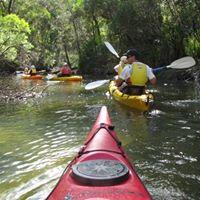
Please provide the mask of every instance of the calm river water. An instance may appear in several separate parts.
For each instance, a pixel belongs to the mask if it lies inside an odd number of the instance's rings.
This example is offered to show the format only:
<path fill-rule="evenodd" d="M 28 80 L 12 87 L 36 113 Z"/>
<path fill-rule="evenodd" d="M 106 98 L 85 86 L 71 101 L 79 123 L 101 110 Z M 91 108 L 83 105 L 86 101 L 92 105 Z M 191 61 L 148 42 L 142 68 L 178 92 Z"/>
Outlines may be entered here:
<path fill-rule="evenodd" d="M 91 80 L 88 80 L 82 83 L 62 83 L 52 84 L 44 91 L 44 95 L 37 98 L 21 101 L 18 103 L 0 103 L 0 199 L 4 200 L 22 200 L 26 199 L 33 200 L 43 200 L 48 195 L 55 185 L 66 166 L 80 148 L 97 116 L 101 106 L 106 105 L 113 123 L 126 152 L 133 163 L 140 177 L 154 199 L 159 200 L 181 199 L 194 200 L 200 199 L 200 150 L 199 146 L 200 138 L 200 96 L 199 91 L 196 86 L 190 83 L 182 83 L 177 84 L 161 83 L 154 89 L 155 100 L 155 104 L 150 113 L 144 114 L 127 108 L 107 97 L 106 93 L 107 89 L 106 85 L 93 91 L 85 91 L 83 86 Z M 22 80 L 14 76 L 11 80 L 16 85 L 31 87 L 37 84 L 38 92 L 49 83 L 43 81 L 39 81 Z"/>

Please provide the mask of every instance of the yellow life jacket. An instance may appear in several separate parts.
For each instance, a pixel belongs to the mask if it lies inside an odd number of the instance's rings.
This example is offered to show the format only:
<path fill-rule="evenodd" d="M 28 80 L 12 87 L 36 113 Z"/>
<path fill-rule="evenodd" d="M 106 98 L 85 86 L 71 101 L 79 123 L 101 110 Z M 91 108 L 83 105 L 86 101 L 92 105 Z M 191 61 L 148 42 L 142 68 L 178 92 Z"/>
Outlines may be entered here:
<path fill-rule="evenodd" d="M 132 72 L 130 78 L 131 84 L 135 86 L 145 86 L 146 82 L 148 81 L 147 72 L 147 68 L 145 64 L 138 62 L 136 62 L 132 64 Z"/>
<path fill-rule="evenodd" d="M 34 68 L 32 69 L 30 70 L 32 70 L 32 74 L 36 74 L 36 69 Z"/>
<path fill-rule="evenodd" d="M 118 74 L 119 76 L 122 72 L 124 67 L 124 65 L 120 64 L 120 66 L 118 68 Z"/>
<path fill-rule="evenodd" d="M 123 70 L 127 64 L 122 62 L 120 62 L 118 69 L 118 75 L 122 75 L 121 74 Z"/>

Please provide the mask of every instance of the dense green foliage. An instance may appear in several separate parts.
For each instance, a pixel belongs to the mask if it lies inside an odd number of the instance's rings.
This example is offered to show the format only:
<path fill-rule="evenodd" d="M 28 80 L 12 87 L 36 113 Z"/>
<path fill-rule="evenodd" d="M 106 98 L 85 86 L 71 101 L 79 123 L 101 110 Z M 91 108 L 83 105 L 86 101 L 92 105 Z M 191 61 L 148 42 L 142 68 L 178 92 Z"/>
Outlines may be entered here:
<path fill-rule="evenodd" d="M 32 46 L 28 40 L 28 35 L 30 34 L 30 30 L 29 25 L 25 20 L 19 18 L 17 15 L 13 14 L 9 14 L 4 17 L 0 16 L 0 22 L 1 26 L 0 33 L 0 59 L 4 58 L 5 59 L 12 61 L 19 61 L 17 57 L 19 57 L 22 52 L 24 52 L 28 53 Z"/>
<path fill-rule="evenodd" d="M 11 61 L 20 65 L 55 66 L 60 65 L 65 61 L 69 62 L 73 67 L 79 67 L 82 72 L 87 73 L 104 73 L 112 72 L 113 65 L 118 62 L 108 51 L 102 42 L 108 40 L 116 49 L 120 55 L 131 47 L 137 48 L 141 53 L 141 60 L 152 66 L 171 62 L 173 60 L 185 55 L 189 55 L 200 58 L 200 5 L 199 1 L 193 0 L 184 1 L 176 0 L 166 0 L 164 1 L 158 0 L 62 0 L 8 0 L 4 1 L 0 1 L 0 63 L 7 61 Z"/>

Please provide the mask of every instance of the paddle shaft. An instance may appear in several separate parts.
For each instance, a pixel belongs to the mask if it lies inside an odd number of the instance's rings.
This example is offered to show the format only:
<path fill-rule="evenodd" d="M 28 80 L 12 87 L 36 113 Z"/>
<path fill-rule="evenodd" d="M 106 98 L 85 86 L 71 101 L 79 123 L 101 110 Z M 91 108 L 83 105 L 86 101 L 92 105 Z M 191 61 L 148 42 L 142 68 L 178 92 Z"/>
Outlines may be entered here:
<path fill-rule="evenodd" d="M 168 69 L 166 66 L 164 66 L 162 67 L 153 68 L 152 70 L 154 74 L 155 74 L 159 72 L 164 70 L 165 68 L 165 70 Z"/>

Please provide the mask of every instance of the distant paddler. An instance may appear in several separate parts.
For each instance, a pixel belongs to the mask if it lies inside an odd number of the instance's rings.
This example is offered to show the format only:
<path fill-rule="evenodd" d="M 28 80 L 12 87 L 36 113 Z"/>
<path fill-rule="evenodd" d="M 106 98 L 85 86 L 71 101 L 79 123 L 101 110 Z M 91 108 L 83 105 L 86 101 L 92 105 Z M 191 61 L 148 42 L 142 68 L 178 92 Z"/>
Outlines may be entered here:
<path fill-rule="evenodd" d="M 46 77 L 47 80 L 56 81 L 82 81 L 83 77 L 82 79 L 82 76 L 78 75 L 73 75 L 74 73 L 74 71 L 72 71 L 69 65 L 67 65 L 69 64 L 65 62 L 62 67 L 61 66 L 59 70 L 61 70 L 56 74 L 50 74 L 47 76 Z"/>
<path fill-rule="evenodd" d="M 27 69 L 29 68 L 25 68 L 24 70 L 24 74 L 22 76 L 23 79 L 42 79 L 43 78 L 42 75 L 38 74 L 37 75 L 36 67 L 33 65 L 32 65 L 29 70 Z M 26 71 L 28 70 L 28 72 Z"/>
<path fill-rule="evenodd" d="M 29 72 L 28 73 L 29 75 L 34 76 L 37 74 L 36 68 L 35 65 L 32 65 L 30 68 Z"/>
<path fill-rule="evenodd" d="M 72 72 L 71 68 L 69 67 L 68 63 L 64 62 L 66 63 L 62 64 L 64 65 L 60 67 L 60 72 L 56 75 L 59 77 L 71 76 Z"/>

